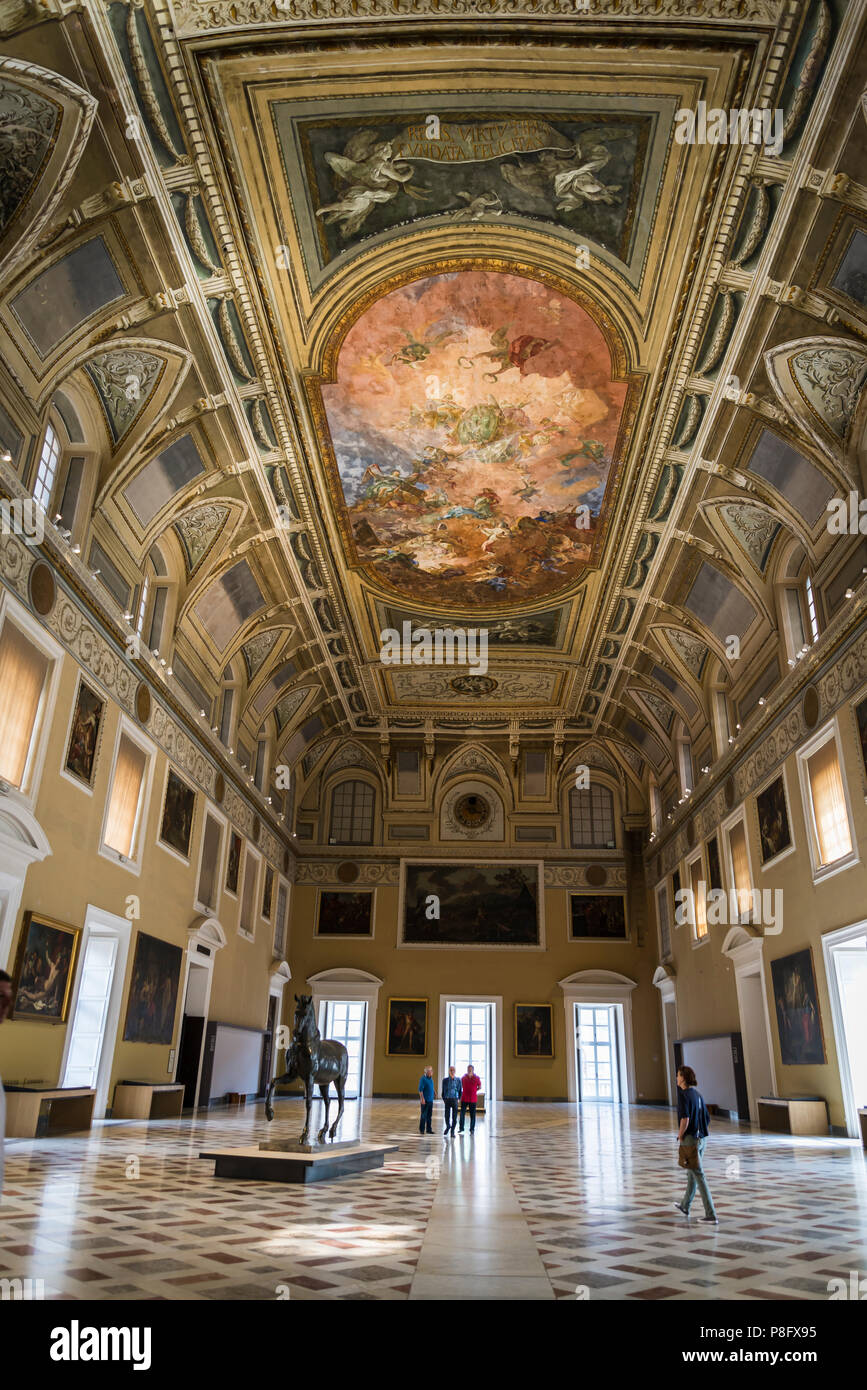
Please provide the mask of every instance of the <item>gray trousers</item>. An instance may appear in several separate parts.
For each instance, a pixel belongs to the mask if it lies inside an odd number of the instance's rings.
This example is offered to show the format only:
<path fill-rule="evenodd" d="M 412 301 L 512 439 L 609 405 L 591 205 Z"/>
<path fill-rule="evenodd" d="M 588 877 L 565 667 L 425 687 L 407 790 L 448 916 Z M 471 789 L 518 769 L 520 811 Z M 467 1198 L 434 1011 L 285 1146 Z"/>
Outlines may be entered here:
<path fill-rule="evenodd" d="M 700 1137 L 697 1142 L 699 1165 L 698 1169 L 687 1168 L 687 1185 L 682 1201 L 683 1208 L 688 1212 L 697 1189 L 701 1195 L 706 1216 L 715 1217 L 715 1211 L 712 1198 L 702 1166 L 702 1160 L 707 1141 L 707 1137 Z M 688 1148 L 696 1145 L 696 1138 L 686 1134 L 681 1141 Z"/>

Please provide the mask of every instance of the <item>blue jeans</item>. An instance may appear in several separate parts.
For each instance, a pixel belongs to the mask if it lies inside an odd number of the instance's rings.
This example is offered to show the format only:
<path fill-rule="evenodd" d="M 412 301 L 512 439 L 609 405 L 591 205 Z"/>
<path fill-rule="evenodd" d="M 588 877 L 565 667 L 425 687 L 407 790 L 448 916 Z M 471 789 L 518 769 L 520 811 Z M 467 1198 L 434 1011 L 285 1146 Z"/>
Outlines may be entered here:
<path fill-rule="evenodd" d="M 710 1191 L 703 1171 L 702 1160 L 707 1141 L 707 1136 L 698 1139 L 697 1143 L 699 1162 L 698 1169 L 687 1168 L 687 1186 L 682 1202 L 683 1209 L 688 1212 L 696 1191 L 700 1191 L 706 1217 L 715 1217 L 715 1211 Z M 695 1136 L 685 1135 L 681 1142 L 686 1146 L 691 1147 L 696 1144 Z"/>
<path fill-rule="evenodd" d="M 432 1122 L 433 1102 L 420 1103 L 420 1112 L 419 1133 L 432 1133 Z"/>
<path fill-rule="evenodd" d="M 446 1099 L 444 1102 L 444 1114 L 445 1132 L 454 1132 L 458 1113 L 458 1103 L 457 1099 Z"/>

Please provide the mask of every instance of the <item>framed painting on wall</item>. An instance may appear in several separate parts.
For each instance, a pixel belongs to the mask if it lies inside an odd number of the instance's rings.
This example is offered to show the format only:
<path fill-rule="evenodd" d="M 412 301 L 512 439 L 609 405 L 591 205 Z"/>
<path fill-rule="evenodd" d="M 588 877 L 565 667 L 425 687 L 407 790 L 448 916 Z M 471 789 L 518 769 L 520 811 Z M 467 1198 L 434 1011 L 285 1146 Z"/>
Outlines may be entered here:
<path fill-rule="evenodd" d="M 570 895 L 570 940 L 613 940 L 626 941 L 628 937 L 624 896 L 620 894 L 592 894 L 576 893 Z"/>
<path fill-rule="evenodd" d="M 465 862 L 401 861 L 400 928 L 399 945 L 447 947 L 491 947 L 538 948 L 543 945 L 541 864 L 534 862 L 513 863 L 498 861 Z"/>
<path fill-rule="evenodd" d="M 782 1061 L 783 1065 L 825 1064 L 826 1058 L 823 1031 L 811 948 L 807 948 L 770 962 Z"/>
<path fill-rule="evenodd" d="M 723 889 L 723 884 L 718 839 L 716 834 L 708 840 L 706 845 L 708 873 L 708 883 L 711 890 Z"/>
<path fill-rule="evenodd" d="M 864 774 L 867 779 L 867 696 L 857 704 L 853 708 L 861 753 Z"/>
<path fill-rule="evenodd" d="M 755 797 L 763 864 L 767 864 L 782 853 L 792 847 L 792 843 L 783 777 L 781 773 L 762 791 Z"/>
<path fill-rule="evenodd" d="M 242 852 L 242 837 L 234 831 L 230 831 L 225 886 L 227 891 L 237 896 Z"/>
<path fill-rule="evenodd" d="M 516 1003 L 514 1007 L 515 1011 L 515 1056 L 523 1058 L 538 1057 L 552 1058 L 554 1054 L 553 1047 L 553 1029 L 552 1006 L 548 1004 L 534 1004 Z"/>
<path fill-rule="evenodd" d="M 171 1045 L 183 953 L 182 948 L 139 931 L 137 937 L 123 1038 L 126 1041 Z"/>
<path fill-rule="evenodd" d="M 261 916 L 269 921 L 271 917 L 273 898 L 274 871 L 271 865 L 266 864 L 265 868 L 263 884 L 263 893 L 261 911 Z"/>
<path fill-rule="evenodd" d="M 357 891 L 321 890 L 319 896 L 316 936 L 355 937 L 372 937 L 372 917 L 373 890 Z"/>
<path fill-rule="evenodd" d="M 422 1058 L 426 1053 L 427 1013 L 428 999 L 412 998 L 390 998 L 388 1004 L 386 1054 Z"/>
<path fill-rule="evenodd" d="M 65 771 L 88 787 L 92 789 L 98 745 L 103 724 L 105 701 L 80 679 L 74 706 L 64 767 Z"/>
<path fill-rule="evenodd" d="M 160 835 L 161 841 L 187 860 L 189 856 L 195 806 L 195 791 L 170 767 L 167 775 Z"/>
<path fill-rule="evenodd" d="M 81 933 L 80 929 L 28 911 L 24 915 L 18 952 L 13 978 L 14 1006 L 9 1016 L 18 1020 L 35 1020 L 58 1024 L 66 1023 Z"/>

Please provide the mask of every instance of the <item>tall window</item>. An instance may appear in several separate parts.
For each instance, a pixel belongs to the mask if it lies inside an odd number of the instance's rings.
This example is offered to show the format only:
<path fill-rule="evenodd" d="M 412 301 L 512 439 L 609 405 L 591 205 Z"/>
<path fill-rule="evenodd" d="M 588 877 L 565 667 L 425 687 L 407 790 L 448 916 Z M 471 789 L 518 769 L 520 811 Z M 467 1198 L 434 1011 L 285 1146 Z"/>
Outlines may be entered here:
<path fill-rule="evenodd" d="M 586 847 L 598 847 L 615 848 L 614 816 L 613 795 L 609 788 L 600 784 L 592 784 L 588 789 L 571 788 L 570 794 L 571 846 L 575 848 Z"/>
<path fill-rule="evenodd" d="M 147 607 L 150 580 L 148 575 L 145 575 L 142 585 L 141 590 L 139 606 L 136 622 L 136 633 L 141 634 L 144 626 Z"/>
<path fill-rule="evenodd" d="M 706 885 L 704 878 L 701 855 L 689 865 L 690 883 L 692 892 L 693 910 L 693 924 L 696 941 L 704 940 L 708 935 L 706 897 Z"/>
<path fill-rule="evenodd" d="M 147 754 L 123 732 L 120 739 L 107 811 L 103 844 L 125 859 L 134 858 L 142 805 Z"/>
<path fill-rule="evenodd" d="M 803 758 L 809 792 L 816 857 L 818 867 L 825 867 L 842 859 L 851 853 L 853 847 L 845 795 L 835 739 L 832 735 L 815 750 Z"/>
<path fill-rule="evenodd" d="M 274 940 L 274 954 L 279 957 L 285 955 L 286 943 L 286 922 L 288 894 L 286 884 L 280 881 L 278 885 Z"/>
<path fill-rule="evenodd" d="M 210 910 L 216 910 L 219 887 L 219 861 L 221 842 L 221 825 L 211 814 L 206 814 L 202 843 L 202 848 L 197 895 L 197 901 Z"/>
<path fill-rule="evenodd" d="M 332 791 L 331 825 L 329 835 L 330 842 L 341 844 L 371 844 L 373 837 L 373 818 L 375 798 L 374 789 L 364 782 L 352 780 L 340 783 Z"/>
<path fill-rule="evenodd" d="M 0 634 L 0 777 L 20 791 L 24 783 L 36 739 L 49 665 L 48 657 L 7 620 Z"/>
<path fill-rule="evenodd" d="M 737 895 L 739 913 L 743 916 L 751 911 L 752 903 L 752 889 L 749 859 L 744 822 L 740 820 L 731 826 L 728 832 L 728 839 L 731 861 L 733 882 Z"/>
<path fill-rule="evenodd" d="M 660 958 L 663 962 L 671 956 L 671 940 L 667 886 L 664 882 L 657 888 L 657 914 L 659 930 Z"/>
<path fill-rule="evenodd" d="M 52 493 L 60 457 L 60 443 L 54 430 L 49 423 L 44 439 L 33 490 L 33 496 L 38 505 L 47 513 L 50 507 Z"/>
<path fill-rule="evenodd" d="M 819 640 L 819 629 L 815 597 L 811 578 L 808 574 L 805 580 L 805 606 L 811 638 L 814 643 Z"/>
<path fill-rule="evenodd" d="M 251 937 L 254 935 L 255 898 L 259 862 L 256 856 L 248 850 L 244 868 L 244 882 L 241 900 L 241 906 L 239 924 L 239 931 Z"/>

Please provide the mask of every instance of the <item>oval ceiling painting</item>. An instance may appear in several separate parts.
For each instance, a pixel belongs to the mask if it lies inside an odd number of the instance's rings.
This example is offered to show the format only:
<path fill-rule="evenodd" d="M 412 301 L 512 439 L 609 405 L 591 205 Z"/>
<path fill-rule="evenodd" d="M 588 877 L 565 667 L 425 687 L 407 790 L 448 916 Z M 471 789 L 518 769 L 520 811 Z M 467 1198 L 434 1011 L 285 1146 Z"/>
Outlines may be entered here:
<path fill-rule="evenodd" d="M 598 550 L 606 493 L 612 480 L 628 384 L 612 378 L 612 364 L 604 334 L 583 307 L 545 284 L 514 274 L 469 269 L 417 280 L 380 298 L 351 327 L 340 349 L 336 380 L 321 387 L 333 452 L 332 479 L 338 484 L 350 561 L 405 597 L 445 606 L 514 604 L 549 595 L 572 584 Z"/>

